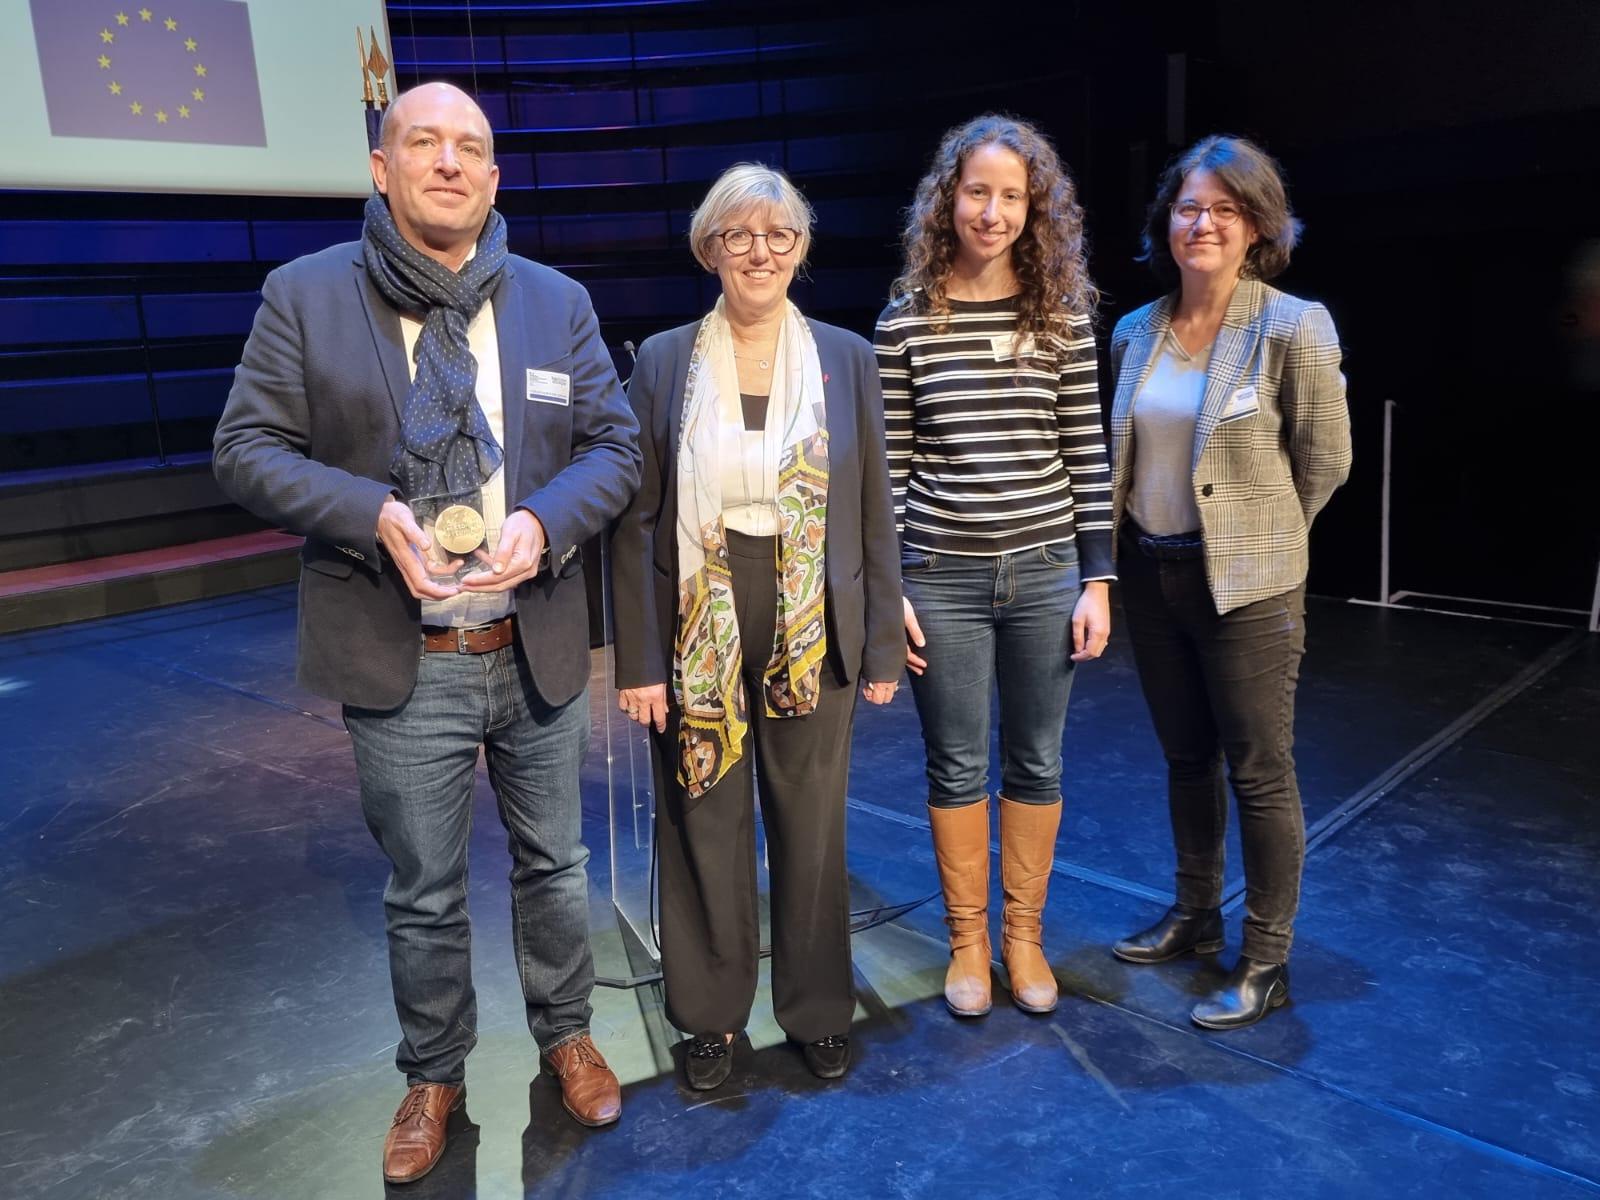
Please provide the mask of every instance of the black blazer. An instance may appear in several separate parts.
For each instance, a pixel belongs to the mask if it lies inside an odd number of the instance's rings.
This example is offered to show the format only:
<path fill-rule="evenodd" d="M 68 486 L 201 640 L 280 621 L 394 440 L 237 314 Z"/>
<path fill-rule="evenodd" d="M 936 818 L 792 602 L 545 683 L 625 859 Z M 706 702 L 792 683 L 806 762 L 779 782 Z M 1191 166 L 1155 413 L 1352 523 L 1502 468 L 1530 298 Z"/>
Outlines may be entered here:
<path fill-rule="evenodd" d="M 825 554 L 828 655 L 842 682 L 899 680 L 906 654 L 897 544 L 885 445 L 881 387 L 872 346 L 856 334 L 810 320 L 823 376 L 830 465 Z M 641 487 L 616 524 L 611 542 L 615 609 L 616 685 L 630 688 L 670 683 L 677 623 L 676 458 L 688 367 L 699 321 L 652 336 L 641 347 L 627 395 L 640 424 L 643 461 Z"/>
<path fill-rule="evenodd" d="M 420 605 L 381 554 L 375 539 L 378 512 L 396 486 L 389 470 L 410 385 L 400 319 L 367 278 L 360 243 L 348 243 L 294 261 L 271 272 L 214 441 L 214 470 L 224 493 L 250 511 L 305 538 L 299 596 L 298 679 L 310 692 L 354 706 L 387 709 L 404 702 L 415 686 L 420 652 Z M 549 704 L 561 704 L 581 692 L 589 677 L 586 588 L 576 549 L 621 510 L 639 475 L 635 427 L 585 289 L 549 268 L 512 254 L 492 298 L 503 388 L 507 505 L 531 510 L 546 528 L 552 566 L 515 589 L 518 629 L 538 693 Z M 524 383 L 528 368 L 560 372 L 572 380 L 568 405 L 530 400 Z"/>

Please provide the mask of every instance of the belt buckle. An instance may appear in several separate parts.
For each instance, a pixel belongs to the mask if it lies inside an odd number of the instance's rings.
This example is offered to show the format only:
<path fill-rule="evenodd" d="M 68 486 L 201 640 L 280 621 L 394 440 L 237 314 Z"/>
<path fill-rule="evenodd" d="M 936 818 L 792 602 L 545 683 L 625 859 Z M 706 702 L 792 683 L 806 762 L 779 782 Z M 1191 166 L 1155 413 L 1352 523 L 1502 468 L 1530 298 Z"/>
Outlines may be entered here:
<path fill-rule="evenodd" d="M 466 654 L 471 653 L 466 640 L 467 630 L 465 627 L 457 627 L 456 631 L 457 635 L 457 650 L 458 654 Z"/>

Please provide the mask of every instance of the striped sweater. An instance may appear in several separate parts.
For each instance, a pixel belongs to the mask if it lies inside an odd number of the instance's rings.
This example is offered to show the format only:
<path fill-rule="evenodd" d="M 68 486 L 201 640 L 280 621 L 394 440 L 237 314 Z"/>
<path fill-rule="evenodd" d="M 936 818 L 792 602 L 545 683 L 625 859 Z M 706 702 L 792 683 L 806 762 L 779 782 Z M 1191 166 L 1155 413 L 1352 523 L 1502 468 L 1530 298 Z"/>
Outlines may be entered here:
<path fill-rule="evenodd" d="M 885 428 L 897 528 L 907 546 L 938 553 L 977 556 L 1017 552 L 1060 541 L 1075 540 L 1084 580 L 1113 579 L 1110 475 L 1101 423 L 1094 339 L 1087 316 L 1072 316 L 1063 331 L 1046 335 L 1056 366 L 1029 359 L 1026 341 L 1021 363 L 1013 354 L 1016 299 L 980 302 L 952 300 L 948 329 L 941 333 L 911 306 L 892 303 L 878 319 L 874 339 L 885 400 Z"/>

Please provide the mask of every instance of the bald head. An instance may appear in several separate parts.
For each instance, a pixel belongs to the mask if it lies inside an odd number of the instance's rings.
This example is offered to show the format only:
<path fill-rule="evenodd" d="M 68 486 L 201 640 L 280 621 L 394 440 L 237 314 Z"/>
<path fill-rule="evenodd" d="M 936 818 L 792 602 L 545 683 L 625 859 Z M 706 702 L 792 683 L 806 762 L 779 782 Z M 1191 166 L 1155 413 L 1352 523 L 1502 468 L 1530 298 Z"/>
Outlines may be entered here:
<path fill-rule="evenodd" d="M 469 95 L 448 83 L 428 83 L 401 94 L 385 112 L 379 148 L 370 153 L 373 184 L 386 199 L 397 229 L 414 247 L 457 271 L 479 236 L 496 195 L 499 172 L 493 161 L 492 134 L 483 111 Z"/>
<path fill-rule="evenodd" d="M 493 132 L 485 114 L 470 95 L 454 85 L 439 80 L 416 86 L 398 95 L 384 111 L 381 121 L 379 147 L 387 152 L 391 151 L 397 131 L 408 127 L 403 123 L 408 120 L 407 109 L 445 100 L 466 104 L 475 112 L 481 122 L 489 161 L 493 163 Z"/>

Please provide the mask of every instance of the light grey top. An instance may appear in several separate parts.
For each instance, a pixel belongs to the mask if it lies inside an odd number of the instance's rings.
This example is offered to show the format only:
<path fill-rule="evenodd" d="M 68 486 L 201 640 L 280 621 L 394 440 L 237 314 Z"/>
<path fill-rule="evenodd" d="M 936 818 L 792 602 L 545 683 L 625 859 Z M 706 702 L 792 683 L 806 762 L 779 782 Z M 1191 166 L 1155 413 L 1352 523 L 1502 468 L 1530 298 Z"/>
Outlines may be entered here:
<path fill-rule="evenodd" d="M 1159 536 L 1200 530 L 1202 521 L 1193 494 L 1192 460 L 1197 419 L 1202 404 L 1210 358 L 1210 346 L 1191 356 L 1169 330 L 1133 406 L 1134 447 L 1131 485 L 1126 509 L 1144 531 Z"/>

